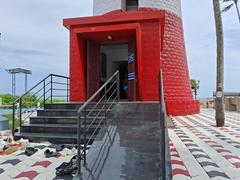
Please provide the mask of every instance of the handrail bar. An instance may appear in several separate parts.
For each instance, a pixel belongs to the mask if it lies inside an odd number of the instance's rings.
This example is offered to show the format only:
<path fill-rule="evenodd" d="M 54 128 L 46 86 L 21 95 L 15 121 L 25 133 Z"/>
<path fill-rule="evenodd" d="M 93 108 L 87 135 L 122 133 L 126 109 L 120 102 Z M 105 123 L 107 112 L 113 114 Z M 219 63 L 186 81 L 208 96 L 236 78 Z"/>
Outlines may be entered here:
<path fill-rule="evenodd" d="M 102 101 L 104 97 L 105 96 L 101 97 L 97 103 L 96 103 L 92 109 L 88 114 L 92 113 L 92 112 L 95 108 L 95 107 L 99 106 L 98 105 L 101 101 L 101 99 Z M 112 84 L 105 93 L 108 93 L 111 88 L 116 84 L 117 86 L 117 81 L 114 81 Z"/>
<path fill-rule="evenodd" d="M 42 80 L 30 89 L 18 98 L 12 103 L 15 104 L 24 96 L 31 92 L 32 90 L 43 82 L 51 76 L 60 77 L 68 79 L 71 79 L 68 77 L 55 74 L 50 74 Z"/>
<path fill-rule="evenodd" d="M 110 98 L 115 94 L 116 96 L 111 104 L 111 108 L 113 103 L 114 102 L 119 102 L 120 96 L 120 89 L 119 91 L 120 86 L 119 75 L 119 71 L 117 70 L 96 92 L 78 109 L 77 114 L 78 121 L 77 122 L 78 129 L 77 130 L 77 141 L 78 147 L 77 151 L 78 157 L 77 164 L 78 164 L 77 168 L 77 172 L 76 176 L 80 176 L 78 177 L 81 178 L 81 160 L 84 160 L 83 165 L 86 165 L 86 148 L 92 140 L 97 133 L 99 127 L 102 125 L 103 121 L 106 126 L 107 122 L 107 114 L 109 109 L 108 104 Z M 96 126 L 88 139 L 86 137 L 86 133 L 92 126 L 95 122 Z M 102 105 L 100 110 L 98 111 L 96 115 L 91 116 L 91 113 L 97 108 L 99 104 Z M 97 98 L 96 103 L 94 103 L 93 107 L 89 108 L 91 112 L 87 112 L 87 107 L 91 102 L 95 102 L 95 98 Z M 92 118 L 91 119 L 90 125 L 87 126 L 86 122 L 88 117 Z M 114 86 L 116 86 L 112 93 L 108 99 L 108 94 L 110 91 Z M 83 142 L 84 143 L 83 150 L 80 150 L 81 142 Z M 111 83 L 110 89 L 107 85 Z M 101 116 L 101 114 L 103 111 L 105 115 Z M 96 121 L 99 117 L 99 121 L 97 122 L 97 124 Z M 115 82 L 112 80 L 116 78 Z"/>
<path fill-rule="evenodd" d="M 161 162 L 162 169 L 161 167 L 161 169 L 163 178 L 162 176 L 162 179 L 164 180 L 168 180 L 172 179 L 172 168 L 171 166 L 169 170 L 168 168 L 168 166 L 167 157 L 171 154 L 167 151 L 167 147 L 169 150 L 169 146 L 167 141 L 168 135 L 167 124 L 166 115 L 167 115 L 166 111 L 166 107 L 165 103 L 164 94 L 163 81 L 162 70 L 160 70 L 159 75 L 159 101 L 160 111 L 159 115 L 161 135 L 160 134 L 162 143 L 160 147 L 160 153 L 162 157 Z"/>
<path fill-rule="evenodd" d="M 69 100 L 69 82 L 70 78 L 69 77 L 56 74 L 50 74 L 37 83 L 31 88 L 26 92 L 19 97 L 17 97 L 14 101 L 12 105 L 12 132 L 13 136 L 15 136 L 15 132 L 17 132 L 15 128 L 15 121 L 16 119 L 20 121 L 20 131 L 22 127 L 22 122 L 24 122 L 30 118 L 33 113 L 35 111 L 41 106 L 42 102 L 44 107 L 46 103 L 46 102 L 50 97 L 51 99 L 51 105 L 53 102 L 53 97 L 64 98 L 65 100 L 65 96 L 67 101 Z M 28 111 L 27 110 L 23 111 L 23 108 L 29 109 L 33 107 L 35 106 L 34 110 L 25 116 L 21 116 Z M 66 92 L 66 95 L 56 95 L 56 90 L 59 91 L 63 92 L 65 94 Z M 54 87 L 52 85 L 58 82 L 58 86 Z M 31 100 L 27 99 L 28 95 L 30 95 Z M 50 91 L 50 96 L 46 98 L 46 95 L 47 97 Z M 64 88 L 64 89 L 60 86 L 63 86 L 67 88 Z M 32 97 L 36 97 L 36 99 L 32 99 Z M 64 84 L 63 81 L 67 81 Z M 25 104 L 24 105 L 25 102 L 29 102 Z M 51 87 L 48 86 L 51 85 Z"/>
<path fill-rule="evenodd" d="M 103 85 L 86 101 L 79 109 L 78 111 L 78 115 L 80 115 L 80 114 L 85 107 L 92 101 L 95 97 L 96 96 L 102 91 L 109 82 L 111 82 L 111 80 L 120 72 L 117 70 Z"/>

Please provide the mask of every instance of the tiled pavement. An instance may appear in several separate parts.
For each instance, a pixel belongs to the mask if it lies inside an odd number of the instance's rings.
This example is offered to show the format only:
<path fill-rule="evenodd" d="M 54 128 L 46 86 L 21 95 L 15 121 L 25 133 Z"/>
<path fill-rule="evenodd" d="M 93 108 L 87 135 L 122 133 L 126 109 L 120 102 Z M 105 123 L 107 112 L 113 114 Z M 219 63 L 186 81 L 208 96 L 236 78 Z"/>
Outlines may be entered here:
<path fill-rule="evenodd" d="M 40 180 L 57 179 L 55 173 L 55 168 L 59 166 L 62 162 L 69 162 L 71 158 L 72 158 L 76 151 L 74 152 L 71 150 L 65 148 L 64 150 L 59 152 L 57 156 L 58 157 L 45 158 L 44 153 L 46 149 L 54 150 L 50 144 L 33 144 L 32 142 L 31 146 L 37 147 L 38 151 L 34 154 L 31 156 L 26 156 L 23 151 L 18 151 L 10 155 L 7 155 L 0 157 L 0 180 L 8 180 L 13 179 L 30 180 L 28 179 Z M 64 179 L 66 178 L 61 178 Z"/>
<path fill-rule="evenodd" d="M 173 168 L 173 179 L 176 180 L 188 179 L 199 180 L 207 180 L 212 179 L 216 180 L 229 179 L 240 180 L 240 113 L 232 112 L 226 112 L 226 126 L 222 128 L 215 127 L 215 121 L 214 119 L 215 111 L 211 109 L 201 109 L 201 113 L 197 115 L 173 117 L 175 128 L 169 129 L 171 157 Z"/>
<path fill-rule="evenodd" d="M 171 156 L 173 168 L 173 179 L 176 180 L 211 180 L 209 179 L 218 180 L 229 179 L 240 180 L 240 113 L 230 112 L 226 112 L 226 126 L 222 128 L 215 127 L 214 116 L 215 111 L 211 109 L 202 109 L 200 114 L 196 115 L 173 117 L 175 128 L 169 130 Z M 44 151 L 50 146 L 47 144 L 42 144 L 40 147 L 38 143 L 39 151 L 30 157 L 23 154 L 23 151 L 19 151 L 12 154 L 0 157 L 0 180 L 16 179 L 27 180 L 31 179 L 38 180 L 58 179 L 55 176 L 55 168 L 63 162 L 68 162 L 73 155 L 71 155 L 72 151 L 68 150 L 69 155 L 66 155 L 66 150 L 61 152 L 57 158 L 44 158 Z M 67 178 L 59 178 L 63 180 Z"/>

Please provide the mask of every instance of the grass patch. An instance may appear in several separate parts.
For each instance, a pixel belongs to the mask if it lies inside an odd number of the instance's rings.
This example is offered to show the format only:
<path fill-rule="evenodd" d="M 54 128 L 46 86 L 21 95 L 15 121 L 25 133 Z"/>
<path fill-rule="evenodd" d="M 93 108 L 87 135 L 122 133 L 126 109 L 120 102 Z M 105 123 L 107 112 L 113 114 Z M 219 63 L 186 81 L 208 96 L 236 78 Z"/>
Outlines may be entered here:
<path fill-rule="evenodd" d="M 9 129 L 12 129 L 12 114 L 3 114 L 2 116 L 8 119 L 9 125 L 8 124 Z M 20 126 L 20 120 L 15 119 L 15 128 L 16 128 Z"/>

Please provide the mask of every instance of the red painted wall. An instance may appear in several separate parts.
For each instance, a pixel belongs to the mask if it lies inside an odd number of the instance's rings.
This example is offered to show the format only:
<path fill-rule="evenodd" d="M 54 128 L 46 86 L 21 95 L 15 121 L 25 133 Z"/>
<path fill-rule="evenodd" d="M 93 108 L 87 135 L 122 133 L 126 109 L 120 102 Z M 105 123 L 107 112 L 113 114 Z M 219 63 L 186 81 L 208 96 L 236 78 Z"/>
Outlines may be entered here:
<path fill-rule="evenodd" d="M 164 34 L 163 41 L 163 49 L 161 55 L 161 66 L 163 70 L 164 91 L 165 95 L 165 99 L 168 113 L 174 115 L 178 115 L 193 114 L 200 111 L 200 106 L 199 101 L 194 100 L 192 94 L 190 83 L 189 73 L 188 69 L 187 62 L 183 32 L 182 20 L 174 14 L 165 12 L 165 17 Z"/>
<path fill-rule="evenodd" d="M 138 100 L 143 101 L 157 101 L 159 97 L 158 90 L 158 76 L 161 66 L 163 73 L 164 89 L 167 111 L 169 115 L 183 115 L 199 113 L 200 109 L 199 101 L 193 100 L 191 89 L 184 42 L 182 22 L 180 18 L 173 14 L 162 11 L 152 11 L 148 9 L 140 9 L 140 11 L 132 12 L 122 12 L 89 18 L 83 18 L 70 20 L 66 20 L 65 26 L 70 27 L 71 34 L 70 43 L 70 67 L 71 85 L 70 89 L 71 97 L 70 101 L 81 101 L 86 100 L 86 70 L 85 39 L 80 37 L 77 39 L 73 32 L 80 27 L 92 27 L 91 30 L 93 30 L 100 25 L 104 25 L 109 26 L 113 24 L 123 24 L 138 23 L 139 27 L 136 42 L 138 62 L 137 63 L 137 78 Z M 108 20 L 112 18 L 112 22 Z"/>
<path fill-rule="evenodd" d="M 85 101 L 86 99 L 86 88 L 85 90 L 86 84 L 86 79 L 85 81 L 86 75 L 86 55 L 85 53 L 86 49 L 85 40 L 81 38 L 79 38 L 77 34 L 76 34 L 72 31 L 70 31 L 70 78 L 71 76 L 70 83 L 70 101 Z"/>
<path fill-rule="evenodd" d="M 160 23 L 158 22 L 142 22 L 141 25 L 141 35 L 142 67 L 142 72 L 141 72 L 143 84 L 142 91 L 142 98 L 141 100 L 145 101 L 158 100 L 158 76 L 160 68 L 160 44 L 161 40 L 160 33 Z"/>

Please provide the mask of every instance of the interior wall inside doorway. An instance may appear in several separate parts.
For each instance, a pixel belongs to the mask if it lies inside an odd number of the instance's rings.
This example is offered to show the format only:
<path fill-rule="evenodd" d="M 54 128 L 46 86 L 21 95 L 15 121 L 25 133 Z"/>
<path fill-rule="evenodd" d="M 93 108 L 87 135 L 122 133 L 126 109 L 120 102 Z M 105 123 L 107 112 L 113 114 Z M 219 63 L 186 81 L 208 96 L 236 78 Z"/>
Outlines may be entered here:
<path fill-rule="evenodd" d="M 106 55 L 106 79 L 110 78 L 116 70 L 118 70 L 120 62 L 127 62 L 128 60 L 128 45 L 126 44 L 122 44 L 120 45 L 102 45 L 101 48 L 101 52 L 105 54 Z M 103 81 L 105 78 L 102 78 Z"/>

